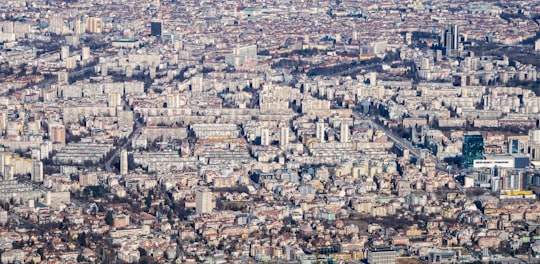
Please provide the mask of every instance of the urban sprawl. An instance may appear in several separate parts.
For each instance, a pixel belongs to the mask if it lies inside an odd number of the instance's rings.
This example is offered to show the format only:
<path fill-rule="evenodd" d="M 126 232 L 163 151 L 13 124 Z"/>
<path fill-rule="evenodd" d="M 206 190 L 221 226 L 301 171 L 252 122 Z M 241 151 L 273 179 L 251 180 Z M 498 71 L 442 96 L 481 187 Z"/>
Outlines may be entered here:
<path fill-rule="evenodd" d="M 540 263 L 540 130 L 540 1 L 466 0 L 346 0 L 324 1 L 302 0 L 185 1 L 169 0 L 1 0 L 0 5 L 0 263 L 366 263 L 371 264 L 426 263 Z"/>

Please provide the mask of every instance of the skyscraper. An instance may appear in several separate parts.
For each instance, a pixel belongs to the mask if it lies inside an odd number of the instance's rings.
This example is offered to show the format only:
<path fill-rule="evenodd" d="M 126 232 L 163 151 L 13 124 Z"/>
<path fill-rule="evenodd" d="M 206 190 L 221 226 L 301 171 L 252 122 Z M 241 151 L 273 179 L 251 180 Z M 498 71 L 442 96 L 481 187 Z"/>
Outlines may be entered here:
<path fill-rule="evenodd" d="M 162 21 L 160 20 L 155 20 L 151 21 L 151 36 L 155 36 L 160 37 L 162 36 Z"/>
<path fill-rule="evenodd" d="M 441 37 L 441 43 L 445 49 L 446 53 L 446 55 L 457 55 L 457 51 L 459 48 L 459 29 L 457 25 L 450 25 L 448 29 L 447 29 Z"/>
<path fill-rule="evenodd" d="M 451 25 L 450 30 L 452 36 L 451 49 L 453 50 L 457 50 L 459 45 L 459 33 L 458 26 L 454 24 L 455 25 Z"/>
<path fill-rule="evenodd" d="M 196 194 L 196 213 L 198 214 L 211 212 L 214 208 L 214 206 L 212 200 L 212 194 L 210 191 L 200 188 L 202 189 L 197 189 Z"/>
<path fill-rule="evenodd" d="M 484 148 L 483 135 L 478 132 L 470 132 L 464 135 L 462 151 L 463 161 L 463 167 L 468 168 L 472 168 L 473 166 L 474 160 L 483 159 L 484 155 Z"/>

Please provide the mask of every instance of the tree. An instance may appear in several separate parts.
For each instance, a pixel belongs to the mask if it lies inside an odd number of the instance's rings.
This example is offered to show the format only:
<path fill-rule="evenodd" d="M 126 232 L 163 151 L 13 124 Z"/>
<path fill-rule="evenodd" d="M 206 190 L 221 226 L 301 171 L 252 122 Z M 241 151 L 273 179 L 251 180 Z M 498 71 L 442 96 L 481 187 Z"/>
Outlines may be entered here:
<path fill-rule="evenodd" d="M 105 221 L 107 225 L 112 226 L 114 224 L 114 220 L 113 216 L 112 211 L 108 211 L 105 218 Z"/>
<path fill-rule="evenodd" d="M 86 247 L 87 245 L 86 241 L 86 237 L 87 237 L 85 232 L 82 232 L 77 238 L 78 244 L 82 247 Z"/>
<path fill-rule="evenodd" d="M 150 208 L 152 203 L 152 197 L 149 195 L 145 197 L 145 204 L 147 208 Z"/>
<path fill-rule="evenodd" d="M 140 247 L 139 246 L 138 250 L 140 254 L 141 257 L 147 256 L 147 252 L 144 248 Z"/>
<path fill-rule="evenodd" d="M 44 260 L 44 248 L 41 247 L 37 249 L 37 254 L 39 254 L 41 258 L 41 260 Z"/>

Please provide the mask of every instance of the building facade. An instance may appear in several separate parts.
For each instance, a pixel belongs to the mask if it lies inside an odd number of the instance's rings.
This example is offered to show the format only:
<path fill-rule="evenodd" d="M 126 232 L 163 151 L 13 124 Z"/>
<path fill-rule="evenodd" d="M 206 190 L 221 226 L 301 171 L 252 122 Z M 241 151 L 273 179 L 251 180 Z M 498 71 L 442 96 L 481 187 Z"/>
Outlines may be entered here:
<path fill-rule="evenodd" d="M 472 168 L 474 164 L 474 160 L 483 159 L 484 151 L 484 143 L 482 134 L 476 132 L 472 132 L 464 135 L 462 152 L 463 160 L 463 167 L 468 168 Z"/>

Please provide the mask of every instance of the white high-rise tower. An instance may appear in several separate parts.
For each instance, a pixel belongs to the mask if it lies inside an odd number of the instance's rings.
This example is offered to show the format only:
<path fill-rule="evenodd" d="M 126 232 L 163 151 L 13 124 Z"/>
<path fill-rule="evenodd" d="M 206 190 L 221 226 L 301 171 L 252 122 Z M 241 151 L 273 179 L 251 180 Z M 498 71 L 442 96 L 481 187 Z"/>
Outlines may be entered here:
<path fill-rule="evenodd" d="M 349 140 L 349 127 L 347 123 L 342 122 L 340 125 L 340 142 L 343 143 L 348 142 Z"/>
<path fill-rule="evenodd" d="M 125 175 L 128 174 L 128 154 L 127 150 L 123 149 L 121 152 L 120 159 L 120 173 L 121 175 Z"/>
<path fill-rule="evenodd" d="M 198 214 L 205 213 L 209 213 L 214 209 L 214 205 L 212 201 L 212 194 L 210 191 L 200 188 L 202 189 L 197 189 L 196 194 L 196 213 Z"/>
<path fill-rule="evenodd" d="M 325 133 L 324 128 L 325 130 L 325 124 L 322 122 L 317 122 L 316 125 L 316 137 L 319 141 L 320 142 L 324 142 L 325 138 Z"/>
<path fill-rule="evenodd" d="M 268 128 L 262 128 L 261 131 L 261 145 L 264 146 L 269 146 L 271 141 L 270 136 L 270 132 Z"/>
<path fill-rule="evenodd" d="M 284 126 L 280 128 L 280 143 L 279 141 L 280 146 L 287 146 L 289 142 L 289 128 L 285 126 Z"/>

